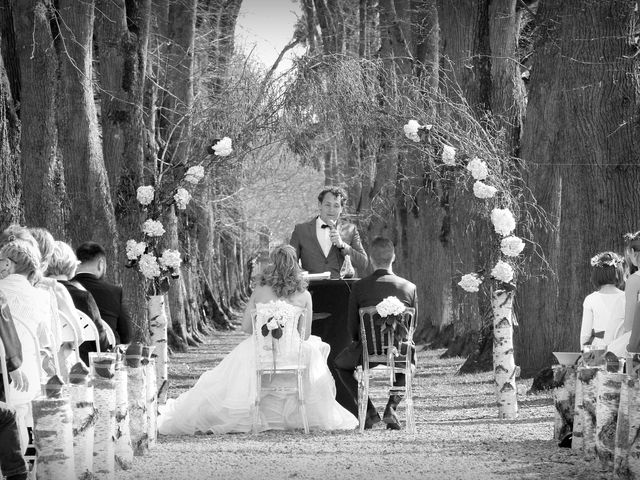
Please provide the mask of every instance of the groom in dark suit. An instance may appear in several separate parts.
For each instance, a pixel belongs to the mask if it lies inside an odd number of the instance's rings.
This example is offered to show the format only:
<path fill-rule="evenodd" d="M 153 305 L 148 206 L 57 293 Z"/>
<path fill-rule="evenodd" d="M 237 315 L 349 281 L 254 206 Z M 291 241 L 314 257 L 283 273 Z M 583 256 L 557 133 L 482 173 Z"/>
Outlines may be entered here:
<path fill-rule="evenodd" d="M 329 271 L 334 278 L 339 276 L 345 256 L 349 255 L 354 268 L 361 273 L 365 272 L 368 262 L 367 256 L 361 242 L 359 233 L 354 224 L 338 221 L 347 200 L 346 192 L 342 189 L 337 187 L 327 187 L 318 194 L 319 210 L 319 215 L 308 222 L 296 225 L 289 243 L 295 248 L 303 269 L 311 273 L 321 273 Z"/>
<path fill-rule="evenodd" d="M 395 296 L 408 307 L 416 308 L 416 322 L 418 304 L 416 286 L 412 283 L 392 273 L 391 265 L 395 259 L 394 245 L 389 239 L 378 237 L 371 243 L 370 254 L 370 261 L 375 270 L 373 274 L 354 283 L 350 294 L 348 312 L 348 330 L 353 342 L 335 358 L 338 376 L 351 395 L 351 402 L 344 406 L 357 417 L 358 413 L 357 403 L 358 393 L 358 386 L 353 374 L 356 367 L 362 363 L 362 346 L 360 338 L 360 328 L 359 309 L 363 307 L 370 307 L 375 306 L 388 296 Z M 401 429 L 396 413 L 396 409 L 401 399 L 400 395 L 391 395 L 386 406 L 383 416 L 383 421 L 387 424 L 387 428 L 397 430 Z M 365 428 L 370 428 L 381 420 L 379 415 L 369 398 L 365 423 Z M 405 386 L 405 374 L 396 372 L 396 380 L 393 386 Z"/>

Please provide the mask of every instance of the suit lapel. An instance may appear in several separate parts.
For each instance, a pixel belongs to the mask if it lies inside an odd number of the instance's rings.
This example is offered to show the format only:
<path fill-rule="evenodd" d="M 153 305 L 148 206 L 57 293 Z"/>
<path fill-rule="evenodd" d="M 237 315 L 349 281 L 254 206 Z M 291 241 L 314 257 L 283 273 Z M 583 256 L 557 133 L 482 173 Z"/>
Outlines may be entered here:
<path fill-rule="evenodd" d="M 307 225 L 308 233 L 312 238 L 316 249 L 323 258 L 326 258 L 323 251 L 318 239 L 316 231 L 316 218 L 318 217 L 314 217 Z"/>

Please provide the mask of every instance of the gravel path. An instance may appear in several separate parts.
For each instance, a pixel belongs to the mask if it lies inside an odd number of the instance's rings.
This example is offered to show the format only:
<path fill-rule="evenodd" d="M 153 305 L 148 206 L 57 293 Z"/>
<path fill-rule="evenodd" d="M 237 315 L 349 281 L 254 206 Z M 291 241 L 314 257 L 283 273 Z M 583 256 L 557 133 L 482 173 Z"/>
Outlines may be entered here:
<path fill-rule="evenodd" d="M 387 479 L 391 476 L 408 479 L 549 479 L 572 478 L 588 480 L 609 478 L 596 461 L 588 463 L 570 449 L 559 448 L 553 440 L 553 404 L 550 394 L 526 395 L 532 380 L 521 380 L 518 385 L 519 417 L 516 421 L 497 421 L 493 386 L 490 373 L 456 376 L 456 371 L 464 359 L 438 359 L 439 351 L 424 350 L 420 353 L 418 370 L 414 385 L 417 431 L 415 435 L 385 430 L 380 424 L 363 434 L 356 432 L 313 432 L 309 435 L 299 432 L 266 432 L 258 435 L 240 434 L 160 437 L 157 445 L 144 457 L 136 457 L 132 470 L 116 472 L 117 479 L 183 479 L 187 480 L 222 479 Z M 245 337 L 237 332 L 220 332 L 207 338 L 206 344 L 185 354 L 174 354 L 170 360 L 170 397 L 174 397 L 194 384 L 201 373 L 217 364 L 223 356 Z M 385 393 L 381 388 L 374 388 L 374 404 L 384 407 Z"/>

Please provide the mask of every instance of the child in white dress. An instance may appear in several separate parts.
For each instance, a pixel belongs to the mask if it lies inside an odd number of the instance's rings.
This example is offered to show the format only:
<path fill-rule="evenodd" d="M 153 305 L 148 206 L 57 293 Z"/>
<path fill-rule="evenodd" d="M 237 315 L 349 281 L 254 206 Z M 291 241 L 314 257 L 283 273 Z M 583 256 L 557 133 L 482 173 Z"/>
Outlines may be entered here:
<path fill-rule="evenodd" d="M 625 310 L 625 293 L 617 287 L 622 283 L 623 271 L 623 258 L 613 252 L 608 251 L 599 253 L 591 259 L 592 270 L 591 275 L 591 282 L 597 290 L 586 297 L 583 303 L 583 312 L 580 336 L 581 350 L 590 345 L 595 348 L 606 348 L 618 336 L 624 322 Z"/>

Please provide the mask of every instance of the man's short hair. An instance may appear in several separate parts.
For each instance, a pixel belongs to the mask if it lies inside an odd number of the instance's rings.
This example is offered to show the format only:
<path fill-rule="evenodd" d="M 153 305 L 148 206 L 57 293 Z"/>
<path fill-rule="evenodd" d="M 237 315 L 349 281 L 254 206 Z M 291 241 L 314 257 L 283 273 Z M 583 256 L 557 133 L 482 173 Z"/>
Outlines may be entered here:
<path fill-rule="evenodd" d="M 95 242 L 85 242 L 78 246 L 75 252 L 78 260 L 83 263 L 87 262 L 91 262 L 101 257 L 106 257 L 106 252 L 104 248 L 99 244 Z"/>
<path fill-rule="evenodd" d="M 346 203 L 347 199 L 347 195 L 345 190 L 339 187 L 328 186 L 321 191 L 318 196 L 318 203 L 322 203 L 324 198 L 327 193 L 331 193 L 335 197 L 340 197 L 340 202 L 343 207 Z"/>
<path fill-rule="evenodd" d="M 370 256 L 373 262 L 377 265 L 389 265 L 393 260 L 395 252 L 393 243 L 390 239 L 382 237 L 376 237 L 372 242 L 370 248 Z"/>

